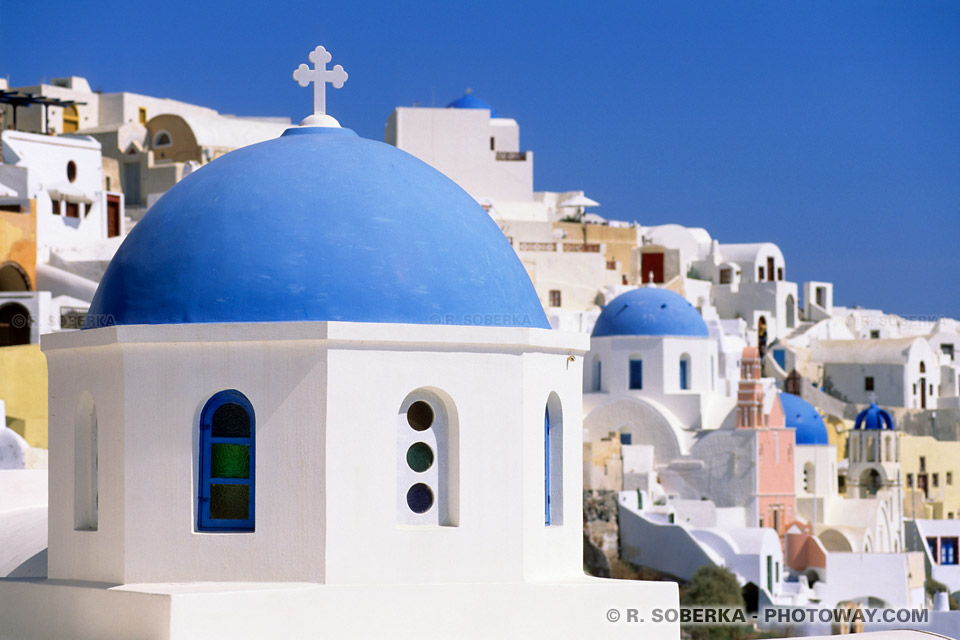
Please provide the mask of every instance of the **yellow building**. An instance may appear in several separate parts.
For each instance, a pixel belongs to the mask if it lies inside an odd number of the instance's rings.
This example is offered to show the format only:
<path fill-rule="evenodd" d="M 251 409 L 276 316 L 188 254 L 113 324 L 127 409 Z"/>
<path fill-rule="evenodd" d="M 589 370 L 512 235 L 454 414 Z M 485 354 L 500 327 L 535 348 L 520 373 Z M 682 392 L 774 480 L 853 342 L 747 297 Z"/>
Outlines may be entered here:
<path fill-rule="evenodd" d="M 960 441 L 940 441 L 930 436 L 916 436 L 900 433 L 902 485 L 904 489 L 904 516 L 908 518 L 941 519 L 960 518 Z"/>
<path fill-rule="evenodd" d="M 47 431 L 48 406 L 47 387 L 47 370 L 46 361 L 39 344 L 4 346 L 0 350 L 0 397 L 6 404 L 6 425 L 22 436 L 31 447 L 48 448 Z"/>

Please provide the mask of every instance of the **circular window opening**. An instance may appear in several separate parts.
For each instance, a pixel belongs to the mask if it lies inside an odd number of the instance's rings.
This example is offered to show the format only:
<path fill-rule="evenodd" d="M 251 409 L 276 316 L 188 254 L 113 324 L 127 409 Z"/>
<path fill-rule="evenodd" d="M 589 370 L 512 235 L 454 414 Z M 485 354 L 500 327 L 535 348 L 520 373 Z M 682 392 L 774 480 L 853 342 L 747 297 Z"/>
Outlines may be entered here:
<path fill-rule="evenodd" d="M 71 160 L 67 165 L 67 177 L 70 183 L 75 181 L 77 173 L 77 168 L 75 162 Z"/>
<path fill-rule="evenodd" d="M 407 411 L 407 420 L 409 425 L 416 431 L 423 431 L 431 427 L 434 420 L 434 413 L 432 408 L 427 402 L 421 401 L 416 401 L 411 405 Z"/>
<path fill-rule="evenodd" d="M 434 455 L 432 450 L 426 443 L 418 442 L 409 447 L 406 456 L 406 460 L 409 467 L 417 473 L 421 473 L 427 470 L 432 466 L 434 459 Z"/>
<path fill-rule="evenodd" d="M 421 483 L 417 483 L 410 488 L 407 493 L 407 502 L 410 509 L 417 514 L 423 514 L 430 510 L 434 501 L 433 493 L 428 485 Z"/>

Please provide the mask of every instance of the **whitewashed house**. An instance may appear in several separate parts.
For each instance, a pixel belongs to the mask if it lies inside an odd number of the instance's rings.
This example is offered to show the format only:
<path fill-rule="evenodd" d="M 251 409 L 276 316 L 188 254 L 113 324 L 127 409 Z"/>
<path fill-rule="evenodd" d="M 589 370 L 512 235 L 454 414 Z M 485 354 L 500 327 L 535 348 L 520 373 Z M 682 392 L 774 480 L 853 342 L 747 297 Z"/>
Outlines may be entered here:
<path fill-rule="evenodd" d="M 899 338 L 855 340 L 821 340 L 813 343 L 809 360 L 822 365 L 824 388 L 848 402 L 866 405 L 874 401 L 881 405 L 917 409 L 936 409 L 940 388 L 941 365 L 939 356 L 931 347 L 929 342 L 921 337 L 903 337 Z"/>

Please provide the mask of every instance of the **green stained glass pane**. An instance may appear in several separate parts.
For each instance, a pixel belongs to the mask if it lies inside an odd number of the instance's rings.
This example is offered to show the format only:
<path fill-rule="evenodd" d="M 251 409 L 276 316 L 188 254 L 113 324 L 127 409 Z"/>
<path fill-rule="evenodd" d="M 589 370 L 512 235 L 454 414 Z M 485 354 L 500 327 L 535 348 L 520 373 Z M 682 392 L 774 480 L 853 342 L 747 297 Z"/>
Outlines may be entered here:
<path fill-rule="evenodd" d="M 434 455 L 432 450 L 426 443 L 418 442 L 409 447 L 406 456 L 407 463 L 412 470 L 419 473 L 427 470 L 432 466 L 434 459 Z"/>
<path fill-rule="evenodd" d="M 234 485 L 212 484 L 210 498 L 210 517 L 214 519 L 239 520 L 247 520 L 249 516 L 249 485 Z"/>
<path fill-rule="evenodd" d="M 211 478 L 229 478 L 246 479 L 250 477 L 250 446 L 244 445 L 217 443 L 212 443 L 212 449 Z"/>

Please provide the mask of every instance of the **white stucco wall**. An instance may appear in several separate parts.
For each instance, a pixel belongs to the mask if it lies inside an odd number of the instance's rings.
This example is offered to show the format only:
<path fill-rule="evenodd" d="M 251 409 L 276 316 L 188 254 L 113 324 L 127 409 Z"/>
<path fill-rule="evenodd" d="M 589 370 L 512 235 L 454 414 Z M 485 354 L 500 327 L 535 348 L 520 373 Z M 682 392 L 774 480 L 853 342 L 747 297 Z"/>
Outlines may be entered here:
<path fill-rule="evenodd" d="M 581 572 L 580 499 L 580 428 L 564 429 L 563 525 L 544 527 L 544 407 L 550 391 L 559 394 L 566 425 L 580 425 L 580 359 L 587 337 L 541 330 L 330 323 L 113 327 L 52 336 L 44 342 L 51 382 L 51 471 L 57 491 L 51 497 L 50 577 L 120 583 L 212 580 L 305 581 L 341 583 L 515 580 Z M 420 528 L 396 526 L 396 425 L 401 403 L 411 390 L 437 389 L 454 401 L 459 421 L 459 526 Z M 206 401 L 220 389 L 238 389 L 248 397 L 256 412 L 256 533 L 222 534 L 196 531 L 198 416 Z M 74 531 L 74 414 L 82 391 L 94 396 L 99 434 L 99 521 L 97 531 Z M 506 446 L 521 434 L 522 446 Z"/>
<path fill-rule="evenodd" d="M 36 198 L 38 262 L 46 262 L 52 248 L 69 246 L 104 239 L 107 235 L 105 196 L 102 186 L 103 178 L 100 144 L 90 138 L 63 136 L 52 137 L 6 130 L 2 135 L 3 155 L 5 163 L 28 168 L 28 199 Z M 65 204 L 61 204 L 60 215 L 52 213 L 52 198 L 81 203 L 79 217 L 73 218 L 66 215 Z M 71 161 L 77 167 L 74 182 L 69 181 L 67 167 Z"/>
<path fill-rule="evenodd" d="M 531 151 L 521 152 L 519 145 L 519 128 L 515 121 L 508 119 L 491 119 L 489 111 L 481 109 L 399 107 L 389 117 L 385 132 L 385 141 L 423 160 L 449 177 L 477 200 L 490 199 L 497 201 L 531 201 L 533 192 L 533 155 Z M 497 160 L 497 152 L 526 153 L 524 160 Z M 494 138 L 494 150 L 490 144 L 490 138 Z"/>

